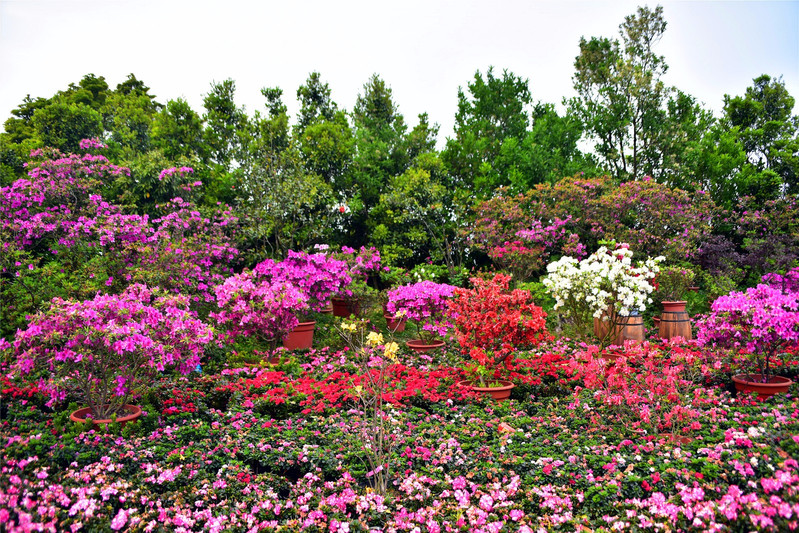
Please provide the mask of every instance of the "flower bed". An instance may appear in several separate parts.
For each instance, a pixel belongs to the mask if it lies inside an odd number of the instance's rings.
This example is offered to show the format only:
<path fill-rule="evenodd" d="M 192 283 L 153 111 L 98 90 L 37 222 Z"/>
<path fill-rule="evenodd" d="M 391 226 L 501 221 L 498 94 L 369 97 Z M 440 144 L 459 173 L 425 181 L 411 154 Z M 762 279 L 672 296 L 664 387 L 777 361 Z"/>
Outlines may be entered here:
<path fill-rule="evenodd" d="M 65 422 L 66 404 L 49 409 L 35 384 L 9 378 L 3 379 L 4 412 L 0 427 L 4 443 L 0 473 L 0 527 L 10 531 L 47 530 L 220 531 L 283 530 L 384 531 L 531 531 L 559 529 L 628 530 L 790 530 L 799 526 L 799 407 L 794 395 L 760 402 L 751 397 L 733 398 L 724 387 L 712 385 L 727 369 L 695 344 L 660 343 L 601 352 L 595 347 L 558 342 L 516 355 L 510 373 L 519 386 L 509 402 L 494 405 L 454 385 L 462 376 L 455 347 L 435 357 L 402 351 L 386 371 L 389 377 L 384 396 L 395 442 L 390 454 L 394 476 L 387 494 L 374 493 L 358 440 L 363 419 L 353 392 L 363 379 L 349 350 L 312 350 L 272 369 L 228 368 L 213 374 L 162 377 L 141 399 L 146 414 L 139 423 L 105 434 Z M 691 419 L 682 432 L 693 440 L 686 444 L 675 443 L 653 428 L 635 432 L 620 414 L 656 400 L 691 408 Z M 614 368 L 610 355 L 625 357 L 626 380 L 604 382 L 598 370 Z M 645 395 L 649 383 L 655 390 L 655 398 Z"/>

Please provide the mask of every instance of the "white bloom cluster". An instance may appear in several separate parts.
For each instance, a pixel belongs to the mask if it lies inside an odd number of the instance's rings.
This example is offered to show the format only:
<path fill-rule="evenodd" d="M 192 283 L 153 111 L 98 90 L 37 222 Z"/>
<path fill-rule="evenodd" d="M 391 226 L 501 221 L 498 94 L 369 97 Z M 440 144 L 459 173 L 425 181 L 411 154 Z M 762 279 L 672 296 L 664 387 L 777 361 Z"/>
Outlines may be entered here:
<path fill-rule="evenodd" d="M 633 252 L 623 245 L 613 251 L 603 246 L 590 256 L 579 262 L 574 258 L 565 256 L 547 266 L 548 275 L 544 278 L 543 283 L 556 300 L 555 309 L 563 308 L 564 313 L 568 316 L 585 308 L 595 318 L 599 318 L 613 305 L 616 314 L 629 317 L 631 313 L 644 311 L 647 303 L 652 301 L 648 295 L 654 290 L 649 280 L 653 279 L 659 270 L 658 264 L 665 259 L 661 256 L 633 264 L 632 259 Z"/>

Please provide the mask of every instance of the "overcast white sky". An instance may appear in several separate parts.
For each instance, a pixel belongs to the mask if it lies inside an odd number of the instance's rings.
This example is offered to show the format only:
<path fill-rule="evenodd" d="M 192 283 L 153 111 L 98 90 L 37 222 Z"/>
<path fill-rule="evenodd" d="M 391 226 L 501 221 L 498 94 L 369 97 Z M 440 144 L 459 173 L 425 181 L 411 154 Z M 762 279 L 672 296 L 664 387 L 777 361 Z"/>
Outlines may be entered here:
<path fill-rule="evenodd" d="M 260 87 L 280 86 L 292 117 L 297 113 L 296 90 L 311 71 L 319 70 L 340 107 L 352 110 L 357 94 L 372 73 L 377 73 L 392 87 L 395 100 L 408 123 L 415 125 L 417 113 L 426 112 L 441 125 L 440 140 L 451 135 L 459 86 L 465 87 L 478 69 L 484 72 L 490 64 L 500 71 L 505 68 L 529 80 L 534 100 L 557 103 L 573 94 L 571 79 L 580 36 L 618 36 L 618 25 L 643 2 L 613 1 L 541 1 L 405 0 L 401 2 L 290 0 L 280 2 L 237 0 L 0 0 L 0 122 L 5 120 L 26 95 L 48 97 L 90 72 L 105 77 L 112 89 L 131 72 L 151 87 L 159 102 L 183 96 L 199 113 L 211 80 L 234 79 L 237 85 L 237 102 L 250 112 L 264 107 Z M 725 93 L 739 96 L 758 74 L 782 75 L 790 93 L 799 99 L 799 1 L 666 1 L 662 3 L 668 28 L 657 50 L 671 67 L 664 81 L 694 96 L 718 113 Z"/>

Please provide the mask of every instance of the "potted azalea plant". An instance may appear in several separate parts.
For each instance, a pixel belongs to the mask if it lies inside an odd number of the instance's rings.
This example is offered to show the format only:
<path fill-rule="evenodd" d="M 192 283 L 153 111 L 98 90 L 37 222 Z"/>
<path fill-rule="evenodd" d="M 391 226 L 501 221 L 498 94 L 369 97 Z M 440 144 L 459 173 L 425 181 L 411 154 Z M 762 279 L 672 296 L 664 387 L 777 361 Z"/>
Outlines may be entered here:
<path fill-rule="evenodd" d="M 308 297 L 288 281 L 259 276 L 250 271 L 245 271 L 228 278 L 215 288 L 216 299 L 219 312 L 211 313 L 211 317 L 227 330 L 229 340 L 234 340 L 239 336 L 254 337 L 274 351 L 289 332 L 299 324 L 297 313 L 309 310 Z"/>
<path fill-rule="evenodd" d="M 669 339 L 680 336 L 689 341 L 692 337 L 692 329 L 689 316 L 686 311 L 687 302 L 684 298 L 693 285 L 695 274 L 691 268 L 671 266 L 667 266 L 660 269 L 653 283 L 655 290 L 653 294 L 653 299 L 662 305 L 662 313 L 658 320 L 659 334 L 661 338 Z"/>
<path fill-rule="evenodd" d="M 700 322 L 697 338 L 702 344 L 736 350 L 744 353 L 741 363 L 746 371 L 732 377 L 737 390 L 757 392 L 763 398 L 788 390 L 793 382 L 788 378 L 774 375 L 775 364 L 787 349 L 799 347 L 799 292 L 784 293 L 780 289 L 763 284 L 741 292 L 732 292 L 715 300 L 711 307 L 711 313 Z"/>
<path fill-rule="evenodd" d="M 316 323 L 310 312 L 323 312 L 330 304 L 331 296 L 340 292 L 352 282 L 348 266 L 344 261 L 338 260 L 321 253 L 312 254 L 289 250 L 285 260 L 278 262 L 268 259 L 258 264 L 253 270 L 258 279 L 289 283 L 298 289 L 307 299 L 307 308 L 297 310 L 298 324 L 283 338 L 283 346 L 289 350 L 310 349 L 313 344 L 313 335 Z"/>
<path fill-rule="evenodd" d="M 334 316 L 345 317 L 361 314 L 361 311 L 370 307 L 378 297 L 378 291 L 370 285 L 370 280 L 377 279 L 376 275 L 382 270 L 387 270 L 389 267 L 381 267 L 381 259 L 379 251 L 375 248 L 362 246 L 359 250 L 346 246 L 342 246 L 340 251 L 331 253 L 330 257 L 344 262 L 348 265 L 351 283 L 332 298 L 333 312 Z"/>
<path fill-rule="evenodd" d="M 401 286 L 388 292 L 387 312 L 394 316 L 404 317 L 417 323 L 419 338 L 405 343 L 413 350 L 423 352 L 442 347 L 445 342 L 439 338 L 444 336 L 452 325 L 447 314 L 448 302 L 455 290 L 455 286 L 427 281 Z"/>
<path fill-rule="evenodd" d="M 463 383 L 477 391 L 490 393 L 494 399 L 507 399 L 514 384 L 502 378 L 503 370 L 509 368 L 518 349 L 530 349 L 549 338 L 546 328 L 546 313 L 533 302 L 531 293 L 522 289 L 509 290 L 511 275 L 497 274 L 491 279 L 471 278 L 473 288 L 455 288 L 455 297 L 448 302 L 448 310 L 454 321 L 455 334 L 463 354 L 471 358 L 470 371 L 476 378 Z"/>
<path fill-rule="evenodd" d="M 621 345 L 625 340 L 643 340 L 643 323 L 640 314 L 652 300 L 649 295 L 655 290 L 650 282 L 658 272 L 663 257 L 651 258 L 633 263 L 633 253 L 627 244 L 609 243 L 581 261 L 567 255 L 547 266 L 547 275 L 543 280 L 543 284 L 556 300 L 555 309 L 560 311 L 563 317 L 568 320 L 575 334 L 582 337 L 589 337 L 593 325 L 593 332 L 603 347 L 613 344 Z"/>
<path fill-rule="evenodd" d="M 82 422 L 90 417 L 96 425 L 111 422 L 114 417 L 121 425 L 140 416 L 142 410 L 129 402 L 159 373 L 172 367 L 186 375 L 200 364 L 204 346 L 213 339 L 213 330 L 190 311 L 188 297 L 180 295 L 164 295 L 137 283 L 118 295 L 97 294 L 92 300 L 81 301 L 54 299 L 48 310 L 33 315 L 26 329 L 17 331 L 15 342 L 16 369 L 23 374 L 43 370 L 50 378 L 41 380 L 40 388 L 50 395 L 49 406 L 65 398 L 68 389 L 82 396 L 86 406 L 71 414 L 71 420 Z"/>

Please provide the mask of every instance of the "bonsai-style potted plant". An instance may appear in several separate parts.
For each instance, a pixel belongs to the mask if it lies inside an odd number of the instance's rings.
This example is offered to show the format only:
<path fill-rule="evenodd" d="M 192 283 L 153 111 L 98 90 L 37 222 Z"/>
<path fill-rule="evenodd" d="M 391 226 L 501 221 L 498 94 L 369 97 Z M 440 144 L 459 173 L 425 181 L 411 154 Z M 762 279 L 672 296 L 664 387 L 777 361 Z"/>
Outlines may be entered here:
<path fill-rule="evenodd" d="M 543 284 L 556 300 L 555 309 L 560 311 L 570 323 L 576 335 L 588 337 L 592 329 L 603 348 L 611 344 L 622 344 L 624 340 L 643 340 L 643 323 L 640 314 L 652 300 L 649 296 L 654 289 L 650 282 L 659 270 L 658 264 L 663 258 L 648 258 L 642 262 L 632 263 L 633 253 L 626 244 L 609 243 L 581 261 L 567 255 L 547 266 L 547 275 L 543 280 Z"/>
<path fill-rule="evenodd" d="M 210 314 L 223 327 L 227 328 L 229 340 L 233 340 L 240 335 L 248 337 L 253 336 L 274 351 L 290 331 L 300 324 L 296 314 L 308 310 L 308 297 L 291 283 L 283 280 L 271 280 L 266 277 L 259 277 L 249 270 L 228 278 L 215 288 L 217 303 L 220 312 Z"/>
<path fill-rule="evenodd" d="M 129 403 L 158 373 L 172 367 L 185 375 L 196 369 L 200 362 L 204 345 L 213 340 L 213 330 L 190 311 L 188 297 L 181 295 L 161 295 L 143 285 L 136 284 L 117 295 L 98 294 L 91 300 L 81 301 L 54 299 L 48 310 L 39 313 L 32 317 L 26 329 L 17 331 L 15 343 L 16 367 L 23 375 L 40 369 L 51 377 L 41 381 L 40 388 L 50 394 L 49 406 L 65 398 L 67 389 L 82 395 L 86 407 L 72 413 L 72 420 L 83 421 L 89 416 L 96 424 L 109 423 L 118 415 L 117 422 L 123 424 L 141 415 L 141 409 Z"/>
<path fill-rule="evenodd" d="M 521 289 L 509 290 L 511 275 L 497 274 L 491 279 L 471 278 L 473 288 L 457 288 L 453 299 L 448 302 L 449 314 L 454 318 L 455 334 L 464 356 L 470 357 L 473 363 L 469 369 L 474 378 L 463 383 L 478 391 L 490 393 L 494 399 L 507 399 L 514 384 L 502 378 L 503 371 L 509 367 L 517 350 L 531 348 L 548 338 L 545 319 L 546 315 L 541 308 L 533 303 L 531 293 Z"/>
<path fill-rule="evenodd" d="M 316 323 L 310 312 L 323 312 L 328 306 L 332 295 L 338 293 L 351 283 L 348 265 L 343 261 L 338 260 L 321 253 L 312 254 L 289 250 L 286 259 L 278 263 L 268 259 L 258 264 L 253 270 L 258 279 L 290 283 L 300 291 L 307 299 L 307 309 L 298 311 L 298 324 L 283 338 L 283 346 L 289 350 L 310 349 L 313 344 L 313 335 Z"/>
<path fill-rule="evenodd" d="M 452 326 L 447 313 L 447 302 L 453 295 L 455 287 L 447 284 L 442 284 L 429 281 L 423 281 L 418 283 L 401 286 L 388 292 L 387 312 L 394 316 L 399 315 L 416 322 L 419 335 L 419 339 L 407 341 L 407 346 L 413 350 L 422 352 L 432 350 L 444 346 L 444 341 L 436 338 L 445 336 L 448 330 Z"/>
<path fill-rule="evenodd" d="M 343 245 L 340 251 L 331 253 L 329 257 L 346 262 L 352 282 L 332 298 L 333 314 L 339 317 L 348 317 L 352 315 L 360 315 L 363 310 L 369 308 L 378 298 L 378 290 L 370 285 L 370 280 L 377 279 L 376 274 L 389 267 L 381 267 L 381 259 L 379 251 L 373 247 L 367 248 L 363 246 L 358 250 Z"/>
<path fill-rule="evenodd" d="M 671 266 L 660 268 L 654 281 L 655 291 L 652 298 L 662 304 L 662 311 L 658 325 L 660 338 L 669 339 L 680 336 L 689 341 L 692 337 L 692 329 L 689 316 L 686 311 L 687 302 L 684 298 L 693 285 L 695 274 L 691 268 Z"/>
<path fill-rule="evenodd" d="M 700 322 L 697 338 L 702 344 L 742 351 L 745 355 L 741 362 L 746 371 L 732 377 L 738 391 L 756 391 L 762 399 L 780 392 L 786 392 L 793 382 L 788 378 L 774 375 L 775 360 L 784 354 L 786 349 L 796 347 L 799 343 L 799 293 L 783 293 L 780 289 L 761 284 L 742 292 L 732 292 L 715 300 L 711 307 L 711 313 Z"/>

